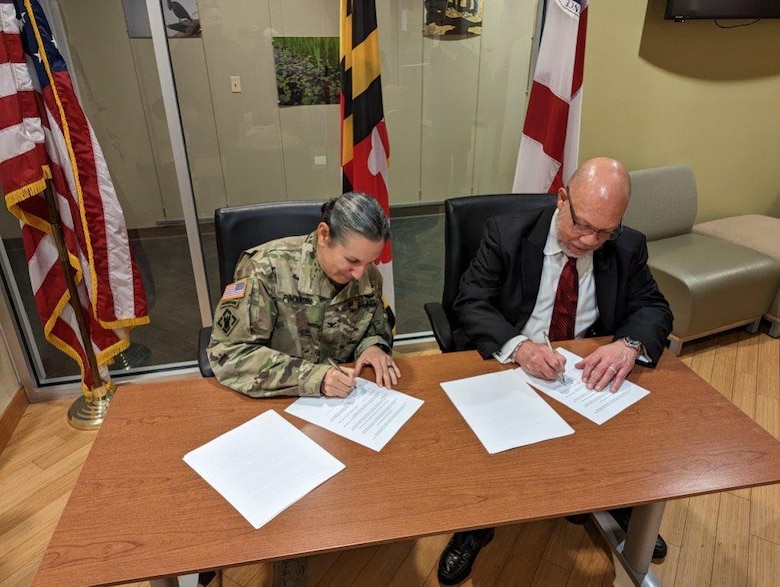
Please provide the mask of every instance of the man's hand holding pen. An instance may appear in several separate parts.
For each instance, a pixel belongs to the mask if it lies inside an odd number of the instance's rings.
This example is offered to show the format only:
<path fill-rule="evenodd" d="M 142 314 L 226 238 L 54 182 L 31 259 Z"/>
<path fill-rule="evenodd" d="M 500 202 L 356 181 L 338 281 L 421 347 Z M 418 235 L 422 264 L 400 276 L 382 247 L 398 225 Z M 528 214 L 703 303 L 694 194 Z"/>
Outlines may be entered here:
<path fill-rule="evenodd" d="M 555 352 L 549 344 L 544 344 L 536 343 L 530 340 L 526 340 L 516 348 L 512 359 L 529 375 L 547 380 L 553 380 L 561 378 L 565 370 L 566 360 L 560 353 Z"/>

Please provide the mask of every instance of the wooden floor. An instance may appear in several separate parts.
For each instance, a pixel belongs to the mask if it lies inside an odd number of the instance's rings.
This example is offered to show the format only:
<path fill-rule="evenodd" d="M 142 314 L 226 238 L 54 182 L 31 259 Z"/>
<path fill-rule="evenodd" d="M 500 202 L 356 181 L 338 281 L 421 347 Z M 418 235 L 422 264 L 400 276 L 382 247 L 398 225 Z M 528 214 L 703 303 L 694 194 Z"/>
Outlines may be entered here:
<path fill-rule="evenodd" d="M 66 411 L 72 400 L 31 404 L 0 458 L 0 585 L 13 587 L 29 585 L 96 433 L 76 431 L 66 423 Z M 669 502 L 661 530 L 670 547 L 667 559 L 653 568 L 667 586 L 685 587 L 710 585 L 770 587 L 780 585 L 780 485 L 766 488 L 754 488 Z M 498 528 L 494 541 L 481 552 L 467 586 L 559 586 L 611 585 L 616 574 L 606 547 L 593 528 L 576 526 L 559 519 Z M 691 368 L 773 435 L 780 438 L 780 340 L 769 338 L 765 324 L 757 336 L 737 330 L 684 345 L 682 358 Z M 309 584 L 321 586 L 436 586 L 437 559 L 449 536 L 441 535 L 417 540 L 313 557 L 309 561 Z M 271 585 L 270 566 L 261 564 L 225 570 L 222 584 L 228 587 Z"/>

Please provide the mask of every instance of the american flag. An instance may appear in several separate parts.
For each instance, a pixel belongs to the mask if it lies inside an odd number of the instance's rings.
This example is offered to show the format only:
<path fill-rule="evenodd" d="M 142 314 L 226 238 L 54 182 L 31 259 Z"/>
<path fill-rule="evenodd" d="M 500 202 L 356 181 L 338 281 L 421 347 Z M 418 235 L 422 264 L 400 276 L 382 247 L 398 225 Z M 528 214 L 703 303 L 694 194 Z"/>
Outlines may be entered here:
<path fill-rule="evenodd" d="M 245 294 L 246 290 L 246 286 L 247 280 L 245 279 L 235 282 L 231 283 L 226 286 L 221 299 L 224 300 L 238 299 L 242 298 Z"/>
<path fill-rule="evenodd" d="M 580 124 L 584 55 L 587 24 L 588 0 L 548 0 L 545 21 L 518 157 L 512 192 L 521 193 L 555 192 L 566 183 L 577 167 Z"/>
<path fill-rule="evenodd" d="M 149 322 L 141 278 L 134 262 L 123 214 L 102 152 L 75 94 L 70 77 L 42 9 L 37 0 L 0 0 L 0 180 L 8 210 L 20 220 L 32 287 L 47 340 L 74 359 L 80 366 L 84 394 L 91 399 L 90 390 L 102 384 L 93 379 L 68 292 L 64 266 L 59 260 L 47 206 L 43 193 L 48 180 L 53 191 L 69 259 L 69 270 L 75 276 L 79 299 L 87 324 L 93 349 L 104 380 L 108 377 L 107 366 L 115 355 L 128 347 L 130 328 Z"/>
<path fill-rule="evenodd" d="M 387 178 L 390 153 L 389 141 L 384 118 L 379 56 L 379 43 L 375 0 L 340 0 L 340 59 L 341 81 L 340 107 L 341 117 L 341 163 L 343 171 L 343 192 L 358 191 L 371 195 L 378 200 L 389 217 L 389 200 Z M 394 294 L 391 244 L 387 241 L 377 264 L 383 278 L 383 295 L 390 307 L 394 309 Z"/>

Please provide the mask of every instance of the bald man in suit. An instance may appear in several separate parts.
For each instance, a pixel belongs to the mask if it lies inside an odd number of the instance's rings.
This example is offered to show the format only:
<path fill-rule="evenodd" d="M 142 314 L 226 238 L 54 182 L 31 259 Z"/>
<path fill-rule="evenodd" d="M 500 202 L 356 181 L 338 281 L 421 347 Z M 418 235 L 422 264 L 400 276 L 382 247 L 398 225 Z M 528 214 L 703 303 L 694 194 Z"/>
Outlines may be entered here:
<path fill-rule="evenodd" d="M 672 327 L 672 314 L 647 266 L 647 249 L 644 235 L 621 224 L 630 196 L 630 178 L 624 166 L 617 160 L 603 157 L 588 160 L 575 171 L 567 186 L 558 190 L 556 206 L 538 209 L 516 216 L 501 216 L 487 220 L 480 249 L 463 276 L 453 308 L 463 334 L 473 343 L 483 358 L 516 363 L 528 374 L 552 381 L 566 368 L 564 358 L 546 345 L 543 337 L 549 331 L 554 340 L 610 335 L 613 339 L 574 365 L 582 371 L 582 380 L 590 390 L 617 391 L 637 361 L 651 367 L 656 365 Z M 438 574 L 440 583 L 454 585 L 468 577 L 479 550 L 493 539 L 493 528 L 455 534 L 440 558 Z M 571 285 L 567 312 L 559 288 L 568 278 Z M 613 514 L 622 526 L 627 526 L 630 510 L 614 510 Z M 653 558 L 664 558 L 667 546 L 659 535 Z M 583 517 L 571 517 L 575 523 L 584 523 Z"/>

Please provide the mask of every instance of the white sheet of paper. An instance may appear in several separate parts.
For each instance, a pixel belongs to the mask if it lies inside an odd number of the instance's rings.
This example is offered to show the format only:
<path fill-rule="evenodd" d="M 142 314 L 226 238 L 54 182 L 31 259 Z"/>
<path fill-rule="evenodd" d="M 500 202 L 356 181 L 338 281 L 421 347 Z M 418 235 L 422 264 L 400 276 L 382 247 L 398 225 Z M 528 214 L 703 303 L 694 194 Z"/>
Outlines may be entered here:
<path fill-rule="evenodd" d="M 570 434 L 574 431 L 553 409 L 512 370 L 505 370 L 494 373 L 441 383 L 443 389 L 457 409 L 490 454 Z"/>
<path fill-rule="evenodd" d="M 548 381 L 532 377 L 524 373 L 521 368 L 515 369 L 523 379 L 550 397 L 560 402 L 595 423 L 600 425 L 650 393 L 648 390 L 626 380 L 616 392 L 612 393 L 608 388 L 602 391 L 588 390 L 581 380 L 582 372 L 573 366 L 582 358 L 567 350 L 560 348 L 556 350 L 566 358 L 565 385 L 557 381 Z"/>
<path fill-rule="evenodd" d="M 363 378 L 356 378 L 356 387 L 347 398 L 315 397 L 301 397 L 285 409 L 286 412 L 374 450 L 380 451 L 417 410 L 424 402 L 419 399 L 394 390 L 381 387 Z"/>
<path fill-rule="evenodd" d="M 232 505 L 257 530 L 285 509 L 344 468 L 343 464 L 273 410 L 269 410 L 186 454 L 182 459 L 189 465 Z"/>

